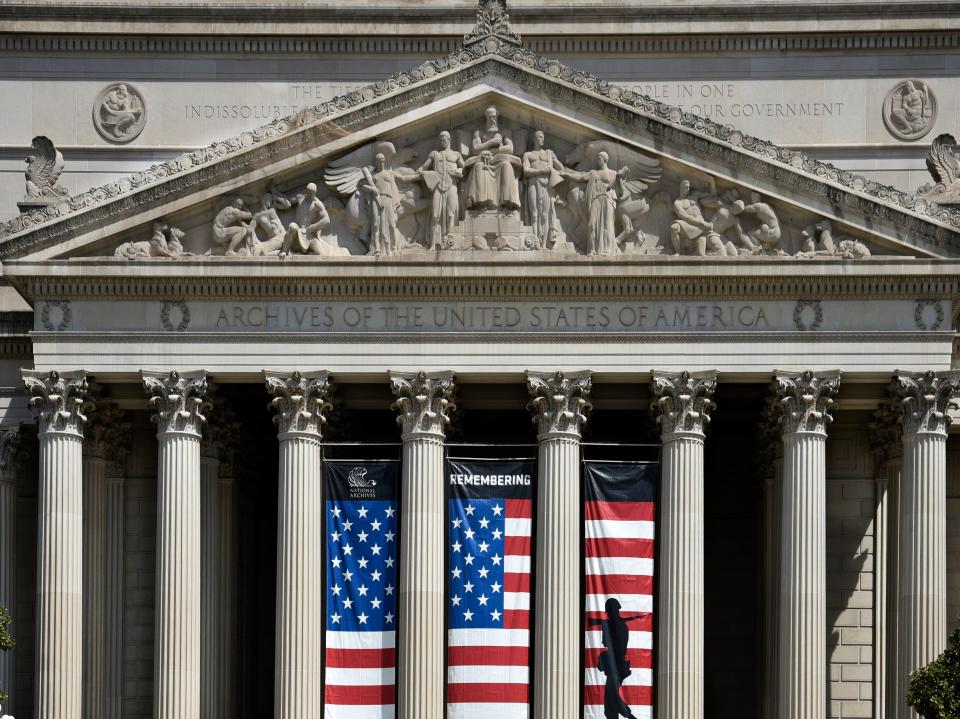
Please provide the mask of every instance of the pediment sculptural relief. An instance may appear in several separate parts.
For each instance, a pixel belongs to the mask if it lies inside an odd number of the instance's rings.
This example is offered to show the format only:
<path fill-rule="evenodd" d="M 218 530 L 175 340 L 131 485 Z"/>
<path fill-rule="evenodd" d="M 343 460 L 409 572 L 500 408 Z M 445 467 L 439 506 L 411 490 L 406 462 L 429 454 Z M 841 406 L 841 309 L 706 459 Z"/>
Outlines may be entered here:
<path fill-rule="evenodd" d="M 455 126 L 426 126 L 411 134 L 375 139 L 327 159 L 304 174 L 308 182 L 285 189 L 272 178 L 264 186 L 220 200 L 202 237 L 193 242 L 165 219 L 155 223 L 150 240 L 125 242 L 113 254 L 130 259 L 207 255 L 261 257 L 299 255 L 340 258 L 355 255 L 382 257 L 437 251 L 533 251 L 599 256 L 637 255 L 841 257 L 854 260 L 871 254 L 862 240 L 836 235 L 829 221 L 817 216 L 799 217 L 786 224 L 774 200 L 728 183 L 722 186 L 708 173 L 663 165 L 660 159 L 610 139 L 582 137 L 568 131 L 549 131 L 503 115 L 496 105 L 487 105 Z"/>

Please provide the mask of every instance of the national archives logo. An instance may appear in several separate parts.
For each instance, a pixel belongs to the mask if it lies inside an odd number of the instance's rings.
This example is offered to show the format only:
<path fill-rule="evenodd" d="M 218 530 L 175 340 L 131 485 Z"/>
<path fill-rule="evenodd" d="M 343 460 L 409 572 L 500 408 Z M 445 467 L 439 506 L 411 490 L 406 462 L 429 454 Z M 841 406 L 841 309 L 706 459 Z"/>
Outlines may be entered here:
<path fill-rule="evenodd" d="M 349 495 L 350 499 L 376 499 L 376 480 L 367 477 L 368 472 L 367 468 L 360 466 L 353 467 L 348 475 Z"/>
<path fill-rule="evenodd" d="M 888 131 L 900 140 L 912 141 L 922 138 L 933 128 L 937 114 L 937 99 L 928 84 L 920 80 L 904 80 L 893 87 L 885 97 L 883 107 L 883 118 Z"/>
<path fill-rule="evenodd" d="M 93 122 L 100 135 L 109 142 L 117 144 L 127 144 L 139 136 L 145 127 L 147 116 L 145 100 L 141 92 L 130 83 L 113 83 L 103 88 L 97 96 L 93 108 Z"/>

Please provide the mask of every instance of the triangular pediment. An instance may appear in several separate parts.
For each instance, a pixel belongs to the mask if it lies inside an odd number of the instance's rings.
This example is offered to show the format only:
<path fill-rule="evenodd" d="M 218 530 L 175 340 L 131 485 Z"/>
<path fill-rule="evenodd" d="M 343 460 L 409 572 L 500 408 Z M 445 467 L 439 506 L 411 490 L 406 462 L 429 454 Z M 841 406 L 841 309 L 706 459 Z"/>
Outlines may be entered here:
<path fill-rule="evenodd" d="M 234 246 L 238 261 L 302 252 L 361 259 L 373 253 L 377 230 L 388 254 L 446 251 L 515 250 L 607 255 L 750 254 L 816 254 L 861 259 L 869 254 L 960 258 L 960 214 L 713 122 L 686 113 L 493 37 L 469 47 L 287 118 L 148 169 L 0 226 L 0 257 L 2 261 L 124 256 L 145 260 L 158 231 L 165 243 L 178 239 L 185 253 L 222 255 Z M 329 217 L 329 224 L 283 247 L 291 222 L 313 216 L 297 208 L 311 182 Z M 463 159 L 460 178 L 424 166 L 444 129 L 451 134 L 451 150 Z M 392 210 L 376 212 L 375 187 L 387 187 L 376 175 L 376 154 L 381 151 L 399 194 Z M 513 145 L 485 156 L 473 137 L 487 138 L 485 109 L 495 105 L 500 129 Z M 457 186 L 457 217 L 438 230 L 434 204 L 451 202 L 436 189 L 445 182 Z M 524 164 L 524 153 L 536 151 L 535 132 L 544 132 L 543 153 L 536 156 L 549 178 L 539 182 Z M 250 216 L 220 214 L 239 197 Z M 609 157 L 602 176 L 594 174 L 602 151 Z M 232 243 L 246 222 L 251 237 Z M 324 242 L 310 250 L 310 237 Z"/>

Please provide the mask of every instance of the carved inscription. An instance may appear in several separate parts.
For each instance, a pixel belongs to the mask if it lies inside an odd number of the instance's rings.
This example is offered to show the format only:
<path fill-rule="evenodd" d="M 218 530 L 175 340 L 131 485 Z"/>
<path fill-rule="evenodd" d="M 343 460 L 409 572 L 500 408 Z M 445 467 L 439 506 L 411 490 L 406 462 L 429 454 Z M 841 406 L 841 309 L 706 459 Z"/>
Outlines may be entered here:
<path fill-rule="evenodd" d="M 731 119 L 754 118 L 803 120 L 809 118 L 838 118 L 842 116 L 846 102 L 842 100 L 825 99 L 819 100 L 795 98 L 782 101 L 770 101 L 757 97 L 755 91 L 747 90 L 743 83 L 727 82 L 651 82 L 632 85 L 633 89 L 642 94 L 676 106 L 684 111 L 722 121 Z M 789 91 L 783 94 L 789 99 Z"/>

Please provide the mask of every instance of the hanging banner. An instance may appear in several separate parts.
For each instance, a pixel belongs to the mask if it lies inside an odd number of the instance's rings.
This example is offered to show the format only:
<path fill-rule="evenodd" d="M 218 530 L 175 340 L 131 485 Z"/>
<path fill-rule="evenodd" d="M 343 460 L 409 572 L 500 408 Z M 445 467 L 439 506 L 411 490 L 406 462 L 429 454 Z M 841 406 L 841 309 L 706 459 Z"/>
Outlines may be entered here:
<path fill-rule="evenodd" d="M 448 596 L 448 719 L 525 719 L 529 716 L 531 651 L 530 642 L 530 613 L 532 525 L 534 460 L 471 460 L 447 459 L 447 477 L 449 488 L 448 548 L 449 567 Z"/>
<path fill-rule="evenodd" d="M 656 483 L 658 465 L 654 463 L 584 462 L 585 504 L 585 655 L 584 719 L 616 719 L 620 717 L 653 718 L 653 593 Z"/>
<path fill-rule="evenodd" d="M 397 596 L 396 565 L 398 553 L 397 522 L 397 499 L 401 464 L 396 461 L 327 461 L 325 465 L 327 499 L 326 504 L 326 560 L 325 719 L 393 719 L 395 712 L 395 633 L 397 622 Z"/>

